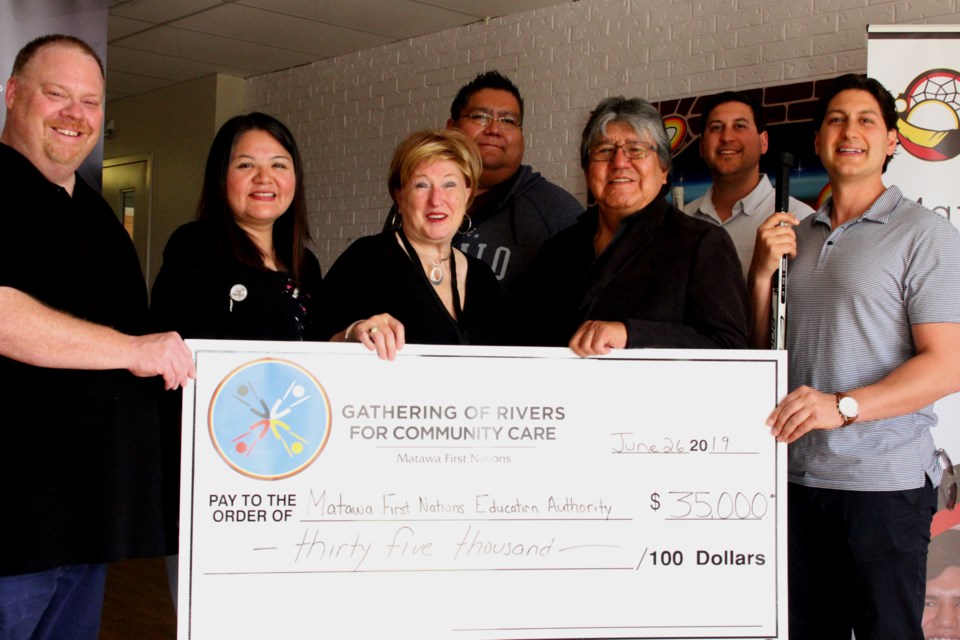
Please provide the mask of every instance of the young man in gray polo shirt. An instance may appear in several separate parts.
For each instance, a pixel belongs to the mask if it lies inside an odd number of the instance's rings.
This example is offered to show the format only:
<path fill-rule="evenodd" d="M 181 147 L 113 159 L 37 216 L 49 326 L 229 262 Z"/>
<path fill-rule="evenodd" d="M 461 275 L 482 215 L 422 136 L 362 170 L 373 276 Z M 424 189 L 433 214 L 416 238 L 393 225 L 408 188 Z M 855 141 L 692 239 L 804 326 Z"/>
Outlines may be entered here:
<path fill-rule="evenodd" d="M 858 640 L 889 638 L 920 640 L 927 547 L 940 470 L 930 430 L 936 423 L 931 403 L 960 388 L 960 234 L 946 219 L 903 197 L 896 187 L 885 188 L 880 177 L 896 148 L 896 113 L 892 96 L 876 80 L 851 75 L 838 78 L 822 97 L 815 114 L 815 147 L 832 183 L 832 199 L 802 223 L 790 214 L 773 214 L 758 230 L 756 252 L 749 277 L 755 312 L 755 344 L 761 347 L 769 333 L 770 280 L 783 254 L 790 254 L 788 301 L 789 394 L 774 409 L 767 422 L 778 441 L 789 443 L 790 640 L 849 639 L 852 629 Z"/>

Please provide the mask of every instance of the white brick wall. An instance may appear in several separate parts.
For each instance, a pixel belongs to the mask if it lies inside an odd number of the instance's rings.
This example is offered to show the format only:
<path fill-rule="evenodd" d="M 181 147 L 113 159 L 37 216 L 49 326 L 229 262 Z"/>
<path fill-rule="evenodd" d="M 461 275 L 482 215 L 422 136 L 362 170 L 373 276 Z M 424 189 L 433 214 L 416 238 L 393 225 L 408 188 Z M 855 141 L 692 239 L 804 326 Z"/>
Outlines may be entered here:
<path fill-rule="evenodd" d="M 603 97 L 620 94 L 658 101 L 731 88 L 745 88 L 823 78 L 841 73 L 866 71 L 866 24 L 960 23 L 960 0 L 582 0 L 433 34 L 249 80 L 247 109 L 266 111 L 284 120 L 296 134 L 304 159 L 307 193 L 316 250 L 325 270 L 353 238 L 377 232 L 390 203 L 384 182 L 394 145 L 410 131 L 445 125 L 455 91 L 480 71 L 497 68 L 520 86 L 526 103 L 526 162 L 583 200 L 585 189 L 577 157 L 578 137 L 590 109 Z"/>

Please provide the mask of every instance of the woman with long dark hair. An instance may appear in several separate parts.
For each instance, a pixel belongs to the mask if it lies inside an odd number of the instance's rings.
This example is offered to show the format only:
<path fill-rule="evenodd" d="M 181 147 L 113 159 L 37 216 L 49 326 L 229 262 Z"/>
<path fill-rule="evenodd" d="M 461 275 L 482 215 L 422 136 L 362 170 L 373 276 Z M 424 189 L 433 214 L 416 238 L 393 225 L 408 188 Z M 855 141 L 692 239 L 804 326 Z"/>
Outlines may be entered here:
<path fill-rule="evenodd" d="M 321 281 L 320 264 L 307 246 L 309 239 L 302 174 L 302 164 L 296 142 L 287 127 L 271 116 L 257 112 L 230 118 L 217 133 L 207 159 L 197 219 L 176 230 L 165 247 L 163 264 L 153 288 L 152 305 L 157 325 L 179 332 L 185 338 L 300 340 L 313 339 Z"/>
<path fill-rule="evenodd" d="M 163 264 L 152 289 L 151 311 L 156 325 L 179 333 L 184 338 L 299 341 L 315 339 L 321 280 L 320 264 L 307 246 L 309 239 L 302 174 L 302 164 L 296 142 L 287 127 L 271 116 L 256 112 L 231 118 L 219 129 L 208 155 L 196 221 L 178 227 L 166 245 Z M 179 451 L 180 393 L 167 395 L 161 407 L 161 420 L 168 426 L 166 447 Z M 168 558 L 167 566 L 173 598 L 177 602 L 176 556 Z M 176 477 L 170 477 L 171 495 L 177 496 Z"/>

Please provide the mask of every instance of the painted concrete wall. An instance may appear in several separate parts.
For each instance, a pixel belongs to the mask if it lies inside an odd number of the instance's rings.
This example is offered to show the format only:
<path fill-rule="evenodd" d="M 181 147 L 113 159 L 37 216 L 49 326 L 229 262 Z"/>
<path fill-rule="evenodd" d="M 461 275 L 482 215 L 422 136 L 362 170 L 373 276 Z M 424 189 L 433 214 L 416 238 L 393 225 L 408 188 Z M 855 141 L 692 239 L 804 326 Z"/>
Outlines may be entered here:
<path fill-rule="evenodd" d="M 304 154 L 311 223 L 316 249 L 325 270 L 352 239 L 378 231 L 389 204 L 384 178 L 394 146 L 407 132 L 445 124 L 455 91 L 480 71 L 497 68 L 516 80 L 526 101 L 526 162 L 582 199 L 586 193 L 575 150 L 589 111 L 602 97 L 621 94 L 659 101 L 732 88 L 747 88 L 817 79 L 866 70 L 866 24 L 960 23 L 960 0 L 581 0 L 574 2 L 458 28 L 248 80 L 246 110 L 263 110 L 280 118 L 292 128 Z"/>

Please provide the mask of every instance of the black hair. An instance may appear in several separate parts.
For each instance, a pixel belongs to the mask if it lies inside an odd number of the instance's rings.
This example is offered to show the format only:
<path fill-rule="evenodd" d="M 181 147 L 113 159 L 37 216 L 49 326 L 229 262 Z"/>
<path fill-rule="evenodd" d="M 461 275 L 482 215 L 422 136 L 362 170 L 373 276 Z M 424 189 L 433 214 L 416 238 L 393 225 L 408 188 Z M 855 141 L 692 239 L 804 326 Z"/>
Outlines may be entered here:
<path fill-rule="evenodd" d="M 478 74 L 472 81 L 460 88 L 451 105 L 450 113 L 452 121 L 457 121 L 470 98 L 476 93 L 484 89 L 494 89 L 508 92 L 516 98 L 520 109 L 521 123 L 524 115 L 524 103 L 518 88 L 511 80 L 495 69 Z"/>
<path fill-rule="evenodd" d="M 222 232 L 234 256 L 242 262 L 256 268 L 264 268 L 264 257 L 251 238 L 236 222 L 227 197 L 227 176 L 235 144 L 244 133 L 257 130 L 267 132 L 291 155 L 296 183 L 293 198 L 289 207 L 273 224 L 273 239 L 277 260 L 289 271 L 296 282 L 300 282 L 301 268 L 310 237 L 308 227 L 301 158 L 293 135 L 285 125 L 272 116 L 258 112 L 233 117 L 222 126 L 216 135 L 207 158 L 201 195 L 196 218 L 214 225 Z"/>
<path fill-rule="evenodd" d="M 703 100 L 701 111 L 701 133 L 705 131 L 708 118 L 711 112 L 718 106 L 731 102 L 735 102 L 745 104 L 751 109 L 753 116 L 753 120 L 758 133 L 762 133 L 766 131 L 767 125 L 763 108 L 759 101 L 748 94 L 743 92 L 731 91 L 726 91 L 709 96 Z"/>
<path fill-rule="evenodd" d="M 896 130 L 898 118 L 894 96 L 877 80 L 860 74 L 845 74 L 834 79 L 827 84 L 815 107 L 813 120 L 815 129 L 819 130 L 826 116 L 827 110 L 832 99 L 842 92 L 848 90 L 860 90 L 865 91 L 875 98 L 880 108 L 880 114 L 883 119 L 887 131 Z M 885 171 L 893 156 L 889 155 L 885 160 L 881 171 Z"/>

